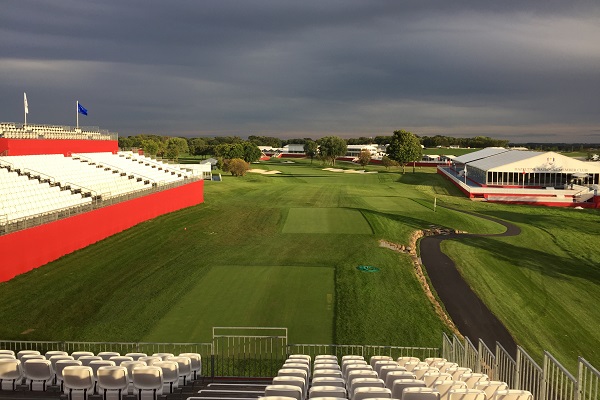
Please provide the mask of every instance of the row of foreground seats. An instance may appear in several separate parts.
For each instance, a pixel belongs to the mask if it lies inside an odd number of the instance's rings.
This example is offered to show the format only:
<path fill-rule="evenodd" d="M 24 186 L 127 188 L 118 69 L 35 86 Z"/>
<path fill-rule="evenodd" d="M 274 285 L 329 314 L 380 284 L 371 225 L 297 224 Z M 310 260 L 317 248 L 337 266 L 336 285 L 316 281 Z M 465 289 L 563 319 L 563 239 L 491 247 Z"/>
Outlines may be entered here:
<path fill-rule="evenodd" d="M 304 355 L 292 355 L 286 361 L 271 384 L 265 388 L 265 396 L 260 400 L 345 400 L 386 399 L 409 400 L 533 400 L 531 392 L 519 390 L 510 390 L 505 382 L 490 380 L 486 374 L 474 373 L 468 368 L 461 367 L 442 358 L 427 358 L 422 361 L 415 357 L 401 357 L 395 360 L 387 356 L 372 356 L 367 364 L 362 356 L 343 356 L 341 367 L 336 356 L 321 355 L 316 356 L 311 370 L 311 357 Z"/>
<path fill-rule="evenodd" d="M 138 399 L 156 399 L 157 395 L 173 393 L 180 387 L 198 379 L 201 373 L 201 356 L 196 353 L 183 353 L 176 356 L 171 353 L 155 353 L 150 356 L 145 353 L 128 353 L 123 356 L 116 352 L 101 352 L 96 355 L 90 352 L 80 351 L 69 353 L 61 351 L 50 351 L 42 356 L 39 351 L 25 350 L 15 353 L 10 350 L 0 350 L 0 390 L 62 391 L 72 399 L 86 400 L 90 394 L 101 394 L 105 400 L 120 400 L 124 394 L 135 394 Z"/>

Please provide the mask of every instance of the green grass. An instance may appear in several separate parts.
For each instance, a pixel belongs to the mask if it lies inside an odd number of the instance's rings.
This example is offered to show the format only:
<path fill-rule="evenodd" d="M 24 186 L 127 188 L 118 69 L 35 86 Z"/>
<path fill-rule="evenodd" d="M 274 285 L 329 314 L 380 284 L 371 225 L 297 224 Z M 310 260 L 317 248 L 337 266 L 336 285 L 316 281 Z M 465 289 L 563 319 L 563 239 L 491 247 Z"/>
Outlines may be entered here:
<path fill-rule="evenodd" d="M 331 343 L 333 338 L 333 308 L 335 303 L 334 269 L 326 267 L 276 266 L 228 266 L 221 265 L 212 267 L 203 279 L 199 280 L 144 338 L 148 341 L 161 341 L 166 338 L 178 342 L 211 342 L 212 327 L 224 326 L 268 326 L 287 327 L 290 332 L 290 340 L 299 343 L 315 342 L 320 343 Z"/>
<path fill-rule="evenodd" d="M 329 234 L 333 233 L 338 234 L 371 234 L 373 233 L 368 223 L 359 211 L 353 209 L 337 208 L 290 208 L 282 230 L 283 233 L 322 233 Z"/>
<path fill-rule="evenodd" d="M 598 366 L 600 279 L 600 250 L 597 245 L 600 217 L 597 211 L 499 205 L 467 201 L 450 183 L 426 167 L 403 175 L 374 165 L 367 168 L 380 173 L 363 175 L 326 172 L 320 164 L 301 159 L 290 165 L 275 159 L 258 167 L 279 170 L 283 174 L 268 176 L 225 177 L 223 182 L 206 182 L 205 203 L 151 220 L 0 285 L 0 315 L 11 324 L 0 324 L 0 338 L 25 340 L 174 341 L 202 342 L 208 340 L 212 325 L 289 326 L 291 341 L 417 346 L 440 346 L 443 325 L 419 287 L 409 257 L 379 247 L 379 238 L 406 245 L 412 232 L 435 224 L 474 233 L 500 233 L 501 225 L 442 207 L 433 212 L 433 197 L 441 204 L 512 220 L 521 226 L 524 234 L 511 238 L 475 238 L 444 244 L 444 248 L 457 262 L 464 276 L 495 313 L 506 323 L 519 344 L 538 357 L 543 347 L 568 364 L 579 353 Z M 355 268 L 361 264 L 379 267 L 379 273 L 364 273 Z M 295 226 L 305 226 L 296 233 L 286 233 Z M 341 219 L 337 225 L 327 221 Z"/>

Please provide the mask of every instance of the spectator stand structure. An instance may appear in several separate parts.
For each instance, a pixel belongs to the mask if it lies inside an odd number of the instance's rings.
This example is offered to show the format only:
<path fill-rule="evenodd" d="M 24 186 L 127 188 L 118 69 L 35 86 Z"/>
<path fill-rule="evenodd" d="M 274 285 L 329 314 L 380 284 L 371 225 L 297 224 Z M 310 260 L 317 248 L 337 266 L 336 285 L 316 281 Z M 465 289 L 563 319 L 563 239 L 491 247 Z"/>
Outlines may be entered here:
<path fill-rule="evenodd" d="M 180 394 L 180 398 L 226 399 L 233 398 L 256 398 L 266 395 L 290 396 L 299 400 L 331 394 L 335 397 L 359 400 L 373 397 L 403 399 L 408 387 L 422 387 L 407 392 L 438 393 L 436 398 L 452 400 L 452 391 L 476 390 L 480 400 L 499 400 L 511 397 L 496 397 L 507 390 L 512 394 L 527 394 L 531 400 L 596 400 L 600 394 L 600 372 L 580 356 L 577 374 L 572 374 L 549 353 L 544 351 L 543 363 L 539 364 L 519 346 L 515 355 L 509 354 L 499 345 L 493 350 L 481 341 L 475 345 L 467 338 L 443 335 L 440 348 L 362 345 L 310 344 L 288 344 L 286 328 L 214 328 L 212 343 L 129 343 L 0 341 L 0 354 L 7 359 L 20 358 L 22 362 L 39 362 L 37 354 L 65 357 L 55 353 L 62 351 L 81 360 L 108 358 L 120 363 L 130 363 L 142 361 L 148 365 L 158 361 L 182 362 L 188 364 L 186 358 L 201 360 L 201 364 L 189 362 L 191 369 L 197 368 L 195 377 L 187 367 L 181 369 L 189 380 L 183 385 L 181 378 L 176 388 L 182 388 L 187 395 Z M 13 376 L 2 365 L 4 359 L 0 357 L 0 378 L 4 382 L 0 397 L 9 397 L 13 387 L 4 381 L 3 374 Z M 163 380 L 162 392 L 175 386 L 172 380 L 167 387 Z M 57 394 L 48 394 L 49 398 L 58 398 Z M 21 390 L 29 391 L 27 387 L 20 386 Z"/>

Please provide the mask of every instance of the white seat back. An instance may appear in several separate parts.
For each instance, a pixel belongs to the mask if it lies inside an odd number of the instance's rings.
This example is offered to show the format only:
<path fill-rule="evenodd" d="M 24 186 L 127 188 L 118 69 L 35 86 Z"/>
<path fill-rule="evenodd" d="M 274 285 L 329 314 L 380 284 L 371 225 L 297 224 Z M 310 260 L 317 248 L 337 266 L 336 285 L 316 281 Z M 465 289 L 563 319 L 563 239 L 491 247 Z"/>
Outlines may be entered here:
<path fill-rule="evenodd" d="M 31 359 L 24 362 L 23 367 L 23 372 L 30 390 L 42 391 L 46 391 L 47 385 L 51 384 L 54 376 L 51 363 L 49 360 L 43 359 Z"/>
<path fill-rule="evenodd" d="M 471 389 L 467 388 L 465 389 L 453 389 L 449 391 L 448 396 L 448 400 L 486 400 L 485 392 L 481 390 Z"/>
<path fill-rule="evenodd" d="M 97 392 L 102 395 L 105 400 L 121 400 L 123 395 L 128 392 L 129 378 L 127 368 L 122 366 L 102 366 L 97 371 Z"/>
<path fill-rule="evenodd" d="M 497 391 L 492 400 L 533 400 L 533 396 L 531 392 L 523 390 L 501 390 Z"/>
<path fill-rule="evenodd" d="M 421 380 L 413 379 L 398 379 L 393 382 L 393 385 L 391 389 L 392 393 L 392 397 L 396 399 L 402 399 L 402 394 L 404 389 L 410 387 L 425 387 L 425 382 Z"/>
<path fill-rule="evenodd" d="M 109 360 L 112 358 L 110 357 L 120 356 L 120 353 L 116 352 L 100 352 L 96 355 L 102 358 L 104 360 Z"/>
<path fill-rule="evenodd" d="M 173 393 L 174 390 L 178 388 L 179 376 L 179 370 L 178 363 L 173 361 L 161 361 L 159 362 L 155 362 L 152 366 L 161 367 L 163 374 L 163 383 L 164 381 L 163 393 Z"/>
<path fill-rule="evenodd" d="M 402 400 L 439 400 L 440 398 L 439 392 L 432 388 L 426 387 L 408 387 L 403 390 L 402 396 Z"/>
<path fill-rule="evenodd" d="M 1 380 L 0 390 L 16 390 L 16 385 L 22 380 L 23 374 L 20 361 L 16 359 L 0 359 L 0 382 Z"/>

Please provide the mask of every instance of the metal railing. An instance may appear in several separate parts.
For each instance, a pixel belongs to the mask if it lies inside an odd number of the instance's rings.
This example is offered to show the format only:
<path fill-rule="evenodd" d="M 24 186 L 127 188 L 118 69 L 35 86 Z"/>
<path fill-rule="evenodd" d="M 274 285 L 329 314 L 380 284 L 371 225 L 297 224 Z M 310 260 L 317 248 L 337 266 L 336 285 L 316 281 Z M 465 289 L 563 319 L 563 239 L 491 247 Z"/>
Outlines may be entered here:
<path fill-rule="evenodd" d="M 533 394 L 535 399 L 543 399 L 543 394 L 544 371 L 524 349 L 517 345 L 517 357 L 514 371 L 515 377 L 515 382 L 512 384 L 518 389 L 527 390 Z"/>
<path fill-rule="evenodd" d="M 441 355 L 449 361 L 457 354 L 472 363 L 472 357 L 464 354 L 473 353 L 477 358 L 472 372 L 486 373 L 491 380 L 505 381 L 511 389 L 525 390 L 532 393 L 535 400 L 600 400 L 600 372 L 584 359 L 579 357 L 577 376 L 573 375 L 548 352 L 544 352 L 543 369 L 521 347 L 517 347 L 516 361 L 497 342 L 495 353 L 480 339 L 477 350 L 466 337 L 463 343 L 456 335 L 451 341 L 446 335 L 442 335 L 442 348 L 327 344 L 288 344 L 287 328 L 239 328 L 213 327 L 213 339 L 211 343 L 110 342 L 52 341 L 30 341 L 0 340 L 0 349 L 8 349 L 17 352 L 21 350 L 37 350 L 43 353 L 51 350 L 74 351 L 90 351 L 96 353 L 103 351 L 114 351 L 124 354 L 131 352 L 142 352 L 150 355 L 156 353 L 199 353 L 202 357 L 202 375 L 206 377 L 274 377 L 290 354 L 305 354 L 313 357 L 323 354 L 337 355 L 339 361 L 345 355 L 361 355 L 367 360 L 374 355 L 385 355 L 395 358 L 405 356 L 415 356 L 422 359 Z M 462 366 L 469 366 L 458 362 Z"/>
<path fill-rule="evenodd" d="M 577 400 L 577 379 L 570 373 L 549 353 L 545 351 L 544 356 L 543 378 L 544 384 L 543 390 L 544 395 L 542 397 L 547 400 Z"/>
<path fill-rule="evenodd" d="M 600 372 L 595 368 L 591 364 L 581 357 L 579 357 L 578 360 L 578 400 L 595 400 L 600 399 Z"/>

